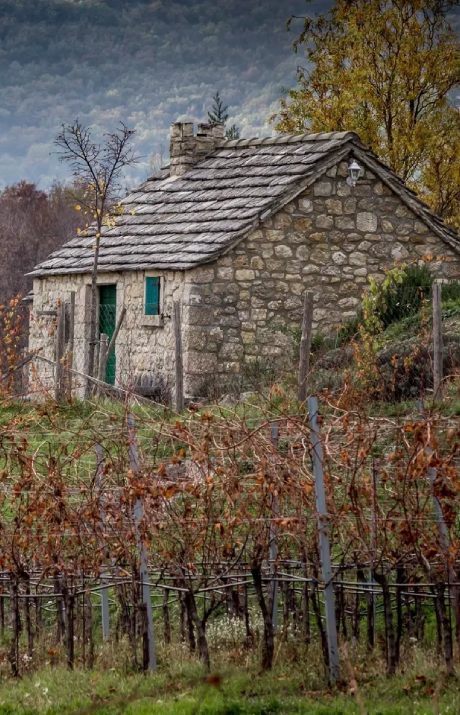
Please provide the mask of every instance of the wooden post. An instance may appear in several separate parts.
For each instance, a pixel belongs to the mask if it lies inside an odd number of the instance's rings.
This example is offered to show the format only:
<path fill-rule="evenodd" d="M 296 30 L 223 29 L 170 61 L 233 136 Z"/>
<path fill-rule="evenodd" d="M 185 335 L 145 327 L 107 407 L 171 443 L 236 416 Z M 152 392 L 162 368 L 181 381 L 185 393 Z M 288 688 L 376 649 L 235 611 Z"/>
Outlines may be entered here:
<path fill-rule="evenodd" d="M 319 543 L 322 567 L 322 576 L 324 584 L 325 611 L 329 658 L 330 678 L 331 683 L 335 683 L 339 678 L 340 673 L 339 668 L 338 642 L 334 598 L 328 529 L 328 520 L 324 479 L 322 463 L 322 448 L 319 436 L 318 411 L 318 400 L 316 396 L 308 398 L 308 405 L 311 436 L 313 470 L 315 481 L 316 504 L 318 520 Z"/>
<path fill-rule="evenodd" d="M 313 307 L 313 293 L 308 290 L 305 294 L 300 347 L 298 383 L 298 402 L 305 402 L 307 395 L 307 380 L 312 339 Z"/>
<path fill-rule="evenodd" d="M 433 360 L 433 395 L 435 400 L 443 400 L 443 350 L 442 327 L 441 298 L 441 284 L 435 283 L 432 287 L 433 330 L 433 351 L 434 355 Z"/>
<path fill-rule="evenodd" d="M 122 324 L 126 314 L 126 309 L 127 308 L 123 307 L 116 325 L 115 330 L 109 343 L 107 347 L 105 359 L 107 365 L 107 363 L 112 351 L 115 347 L 116 340 L 120 331 Z M 104 369 L 105 372 L 105 366 Z"/>
<path fill-rule="evenodd" d="M 273 578 L 271 582 L 271 591 L 272 621 L 274 632 L 277 630 L 278 614 L 278 581 L 276 577 L 276 561 L 278 553 L 276 538 L 276 528 L 273 520 L 278 519 L 279 507 L 278 496 L 276 493 L 273 498 L 273 519 L 270 524 L 270 545 L 269 549 L 270 559 L 270 573 Z M 274 466 L 275 461 L 275 452 L 278 448 L 279 430 L 278 421 L 271 424 L 271 441 L 273 449 L 270 460 Z"/>
<path fill-rule="evenodd" d="M 108 342 L 108 335 L 103 333 L 100 336 L 100 341 L 98 361 L 98 379 L 105 382 L 105 374 L 107 362 Z"/>
<path fill-rule="evenodd" d="M 182 338 L 181 327 L 181 316 L 180 303 L 176 300 L 173 305 L 174 337 L 175 335 L 175 406 L 176 412 L 180 414 L 184 408 L 183 366 Z"/>
<path fill-rule="evenodd" d="M 72 372 L 71 372 L 74 362 L 74 342 L 75 338 L 74 334 L 75 328 L 75 316 L 76 294 L 74 290 L 70 294 L 70 302 L 68 305 L 68 329 L 69 335 L 67 355 L 67 396 L 70 401 L 72 398 Z"/>
<path fill-rule="evenodd" d="M 55 398 L 59 403 L 63 398 L 64 394 L 63 389 L 63 381 L 64 369 L 63 362 L 65 346 L 65 307 L 63 303 L 58 306 L 57 313 L 56 342 L 56 353 L 55 376 Z"/>
<path fill-rule="evenodd" d="M 139 556 L 140 566 L 140 579 L 142 586 L 142 601 L 145 606 L 147 622 L 148 646 L 148 666 L 149 670 L 155 671 L 157 667 L 154 638 L 153 619 L 149 578 L 147 556 L 146 550 L 140 534 L 139 525 L 143 517 L 143 504 L 139 497 L 134 505 L 134 514 L 136 538 Z M 137 474 L 139 470 L 139 464 L 133 415 L 129 414 L 127 420 L 129 443 L 129 452 L 130 466 L 133 474 Z"/>
<path fill-rule="evenodd" d="M 104 586 L 101 590 L 102 627 L 103 640 L 107 640 L 110 634 L 109 619 L 109 609 L 108 586 Z M 104 465 L 103 451 L 101 445 L 96 445 L 95 447 L 97 460 L 95 482 L 97 490 L 100 491 L 101 485 L 101 481 Z M 105 513 L 103 505 L 101 503 L 101 525 L 105 525 Z M 102 584 L 106 582 L 106 578 L 105 563 L 102 575 Z"/>

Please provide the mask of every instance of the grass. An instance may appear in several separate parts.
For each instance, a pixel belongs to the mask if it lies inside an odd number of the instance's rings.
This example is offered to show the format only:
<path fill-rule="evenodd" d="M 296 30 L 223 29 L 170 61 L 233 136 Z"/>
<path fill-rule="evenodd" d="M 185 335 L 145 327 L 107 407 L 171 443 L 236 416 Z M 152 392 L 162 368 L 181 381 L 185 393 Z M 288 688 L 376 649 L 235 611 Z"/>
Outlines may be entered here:
<path fill-rule="evenodd" d="M 266 715 L 276 714 L 285 715 L 353 715 L 360 712 L 358 704 L 345 682 L 330 690 L 311 670 L 311 665 L 306 659 L 303 663 L 279 665 L 272 673 L 263 674 L 228 665 L 207 682 L 199 665 L 188 662 L 156 675 L 124 675 L 114 670 L 103 673 L 78 671 L 70 673 L 62 669 L 43 669 L 16 682 L 4 682 L 0 687 L 0 715 L 61 715 L 99 713 L 103 715 L 122 713 L 129 715 L 233 715 L 241 714 Z M 454 676 L 440 680 L 440 670 L 431 662 L 420 671 L 421 663 L 415 663 L 409 672 L 391 679 L 381 675 L 371 679 L 365 672 L 358 674 L 360 693 L 368 715 L 397 715 L 411 713 L 418 715 L 433 713 L 458 713 L 460 698 L 460 680 Z"/>

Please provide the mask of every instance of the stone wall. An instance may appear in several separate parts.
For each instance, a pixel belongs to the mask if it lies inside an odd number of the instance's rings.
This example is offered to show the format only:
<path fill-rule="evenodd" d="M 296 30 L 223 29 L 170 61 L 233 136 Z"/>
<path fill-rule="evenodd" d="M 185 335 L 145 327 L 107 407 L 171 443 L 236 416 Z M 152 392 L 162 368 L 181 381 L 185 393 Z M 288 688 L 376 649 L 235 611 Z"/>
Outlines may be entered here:
<path fill-rule="evenodd" d="M 310 188 L 214 264 L 189 272 L 186 281 L 192 281 L 190 306 L 187 310 L 189 352 L 187 366 L 189 392 L 200 392 L 205 382 L 214 380 L 216 375 L 239 373 L 243 361 L 290 362 L 294 331 L 300 327 L 304 292 L 308 289 L 315 293 L 314 327 L 322 332 L 330 331 L 355 315 L 362 293 L 370 276 L 383 279 L 385 267 L 391 267 L 397 259 L 410 261 L 431 253 L 441 259 L 430 262 L 430 269 L 437 278 L 460 278 L 459 256 L 434 234 L 383 184 L 368 170 L 355 188 L 346 183 L 348 161 L 330 170 Z"/>
<path fill-rule="evenodd" d="M 136 272 L 127 272 L 100 274 L 99 284 L 117 284 L 117 316 L 126 306 L 127 312 L 116 343 L 117 386 L 129 388 L 135 380 L 142 380 L 145 385 L 156 381 L 161 374 L 166 389 L 173 390 L 174 360 L 174 337 L 171 317 L 173 300 L 184 300 L 184 273 L 168 271 Z M 74 365 L 75 369 L 86 374 L 87 370 L 86 360 L 89 332 L 90 274 L 38 279 L 34 280 L 34 295 L 29 344 L 31 349 L 44 347 L 40 354 L 51 360 L 55 360 L 55 339 L 52 316 L 40 316 L 41 311 L 54 309 L 59 300 L 65 301 L 69 299 L 71 290 L 76 292 Z M 144 284 L 146 274 L 162 277 L 162 301 L 163 321 L 154 316 L 144 316 Z M 52 390 L 54 385 L 53 367 L 36 360 L 35 364 L 38 369 L 39 388 Z M 84 382 L 77 377 L 75 383 L 77 387 L 76 394 L 83 397 Z"/>

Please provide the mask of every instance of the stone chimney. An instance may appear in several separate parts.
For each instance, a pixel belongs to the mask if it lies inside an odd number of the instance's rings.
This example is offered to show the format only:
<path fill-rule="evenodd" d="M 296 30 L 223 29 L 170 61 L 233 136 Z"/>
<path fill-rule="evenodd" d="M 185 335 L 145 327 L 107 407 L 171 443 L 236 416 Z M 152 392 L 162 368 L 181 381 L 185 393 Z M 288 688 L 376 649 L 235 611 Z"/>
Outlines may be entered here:
<path fill-rule="evenodd" d="M 194 126 L 192 122 L 178 123 L 171 124 L 170 137 L 170 176 L 181 176 L 201 160 L 214 149 L 219 142 L 225 139 L 225 128 L 224 124 L 198 124 L 196 136 L 194 133 Z"/>

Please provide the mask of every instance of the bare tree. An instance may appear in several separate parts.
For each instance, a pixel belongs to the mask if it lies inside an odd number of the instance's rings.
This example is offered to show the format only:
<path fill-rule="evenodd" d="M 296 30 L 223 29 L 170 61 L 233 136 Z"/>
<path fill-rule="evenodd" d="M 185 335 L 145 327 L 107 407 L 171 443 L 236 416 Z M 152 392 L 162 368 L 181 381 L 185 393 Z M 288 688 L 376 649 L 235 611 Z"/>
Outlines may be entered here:
<path fill-rule="evenodd" d="M 90 332 L 88 350 L 88 374 L 93 377 L 95 369 L 94 361 L 97 338 L 97 278 L 101 235 L 104 226 L 114 226 L 113 214 L 121 212 L 121 207 L 114 210 L 114 205 L 121 192 L 120 180 L 125 168 L 137 163 L 138 159 L 130 145 L 134 132 L 121 123 L 117 130 L 111 133 L 104 133 L 102 143 L 95 142 L 90 129 L 84 127 L 77 118 L 71 125 L 63 125 L 55 141 L 61 160 L 69 163 L 72 169 L 75 182 L 80 188 L 76 197 L 78 201 L 77 210 L 81 210 L 88 219 L 81 234 L 94 237 L 93 249 L 94 255 L 92 268 L 91 293 Z"/>

